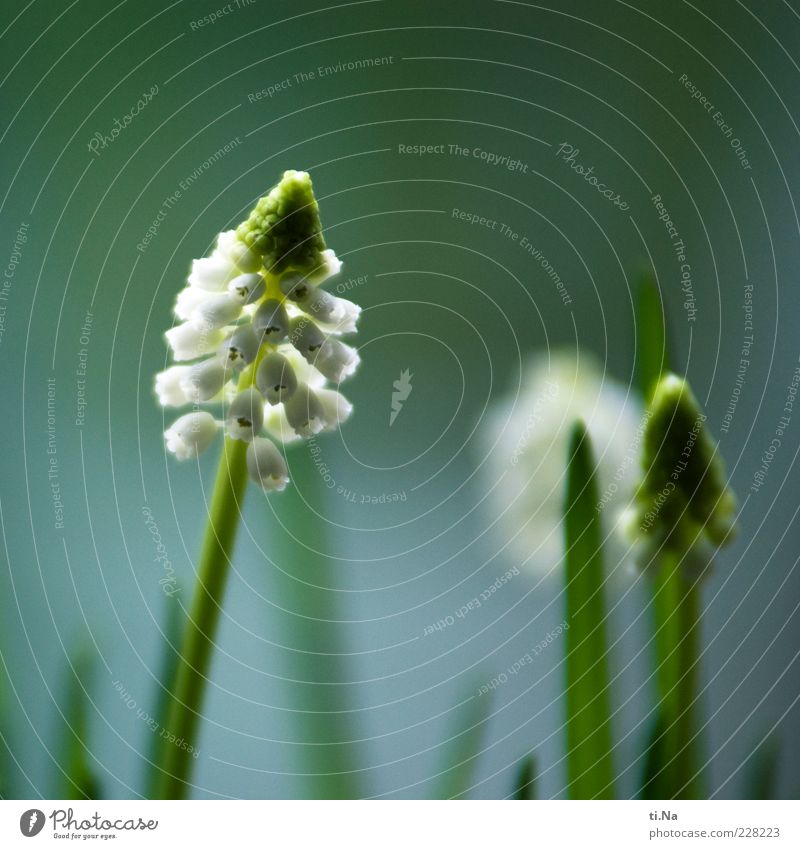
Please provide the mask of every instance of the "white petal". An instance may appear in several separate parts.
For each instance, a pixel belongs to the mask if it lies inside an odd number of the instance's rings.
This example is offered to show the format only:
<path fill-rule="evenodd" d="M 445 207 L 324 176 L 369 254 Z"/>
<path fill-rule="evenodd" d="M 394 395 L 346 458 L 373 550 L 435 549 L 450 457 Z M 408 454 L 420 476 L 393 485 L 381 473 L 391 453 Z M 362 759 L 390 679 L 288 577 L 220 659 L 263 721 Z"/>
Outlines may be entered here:
<path fill-rule="evenodd" d="M 252 440 L 262 430 L 264 415 L 264 400 L 255 388 L 248 388 L 238 393 L 228 408 L 226 419 L 226 432 L 232 438 L 248 442 Z"/>
<path fill-rule="evenodd" d="M 215 357 L 189 367 L 181 382 L 181 388 L 185 395 L 195 404 L 209 401 L 219 394 L 226 380 L 224 363 Z"/>
<path fill-rule="evenodd" d="M 189 285 L 209 292 L 223 292 L 231 279 L 240 273 L 236 266 L 228 258 L 216 253 L 210 256 L 194 260 L 188 279 Z"/>
<path fill-rule="evenodd" d="M 220 254 L 236 265 L 241 272 L 248 273 L 257 271 L 261 266 L 261 257 L 238 238 L 235 230 L 222 231 L 218 236 L 216 253 Z"/>
<path fill-rule="evenodd" d="M 267 432 L 271 436 L 278 441 L 286 444 L 300 441 L 301 437 L 294 430 L 287 419 L 285 409 L 283 403 L 275 406 L 267 406 L 264 418 L 264 428 Z"/>
<path fill-rule="evenodd" d="M 209 298 L 214 296 L 213 293 L 208 292 L 197 287 L 187 286 L 178 293 L 174 308 L 174 313 L 180 320 L 188 320 L 192 314 L 202 302 Z"/>
<path fill-rule="evenodd" d="M 234 331 L 219 347 L 219 354 L 226 366 L 237 372 L 241 370 L 256 358 L 259 346 L 258 340 L 251 324 L 247 323 L 239 326 Z"/>
<path fill-rule="evenodd" d="M 204 412 L 193 412 L 180 417 L 165 433 L 166 447 L 170 452 L 174 453 L 179 460 L 185 460 L 196 456 L 208 448 L 214 439 L 218 428 L 218 424 L 210 413 Z"/>
<path fill-rule="evenodd" d="M 288 483 L 289 479 L 287 466 L 284 458 L 271 440 L 259 437 L 253 440 L 247 449 L 246 460 L 249 477 L 266 491 L 282 491 Z"/>
<path fill-rule="evenodd" d="M 286 357 L 275 351 L 270 351 L 260 362 L 256 375 L 256 385 L 266 401 L 273 406 L 288 401 L 297 389 L 298 381 L 293 369 Z"/>
<path fill-rule="evenodd" d="M 343 334 L 356 332 L 357 328 L 357 323 L 361 313 L 361 307 L 347 299 L 331 296 L 333 302 L 333 307 L 328 318 L 324 319 L 325 329 L 336 334 Z"/>
<path fill-rule="evenodd" d="M 295 431 L 299 435 L 304 438 L 309 438 L 320 432 L 326 426 L 325 411 L 320 400 L 316 395 L 316 391 L 310 389 L 306 384 L 300 384 L 292 396 L 283 406 L 288 423 Z"/>
<path fill-rule="evenodd" d="M 334 384 L 338 384 L 354 373 L 361 361 L 356 349 L 343 343 L 337 339 L 329 337 L 316 353 L 309 357 L 309 362 Z"/>
<path fill-rule="evenodd" d="M 165 336 L 173 352 L 174 360 L 181 361 L 195 359 L 209 353 L 219 346 L 226 335 L 220 330 L 199 329 L 191 323 L 187 322 L 175 326 L 166 331 Z"/>
<path fill-rule="evenodd" d="M 259 300 L 263 295 L 265 291 L 265 283 L 264 279 L 260 274 L 254 273 L 249 273 L 236 276 L 230 281 L 227 288 L 230 295 L 243 305 L 251 304 Z"/>
<path fill-rule="evenodd" d="M 252 325 L 258 339 L 275 345 L 286 337 L 289 327 L 289 321 L 284 305 L 275 299 L 271 299 L 261 302 L 252 320 Z"/>
<path fill-rule="evenodd" d="M 173 366 L 157 374 L 155 380 L 155 391 L 162 407 L 175 407 L 187 404 L 189 400 L 181 387 L 181 380 L 190 372 L 191 366 Z"/>
<path fill-rule="evenodd" d="M 316 389 L 315 393 L 321 404 L 324 412 L 324 430 L 335 430 L 348 419 L 353 409 L 352 405 L 343 395 L 336 391 L 331 389 Z"/>
<path fill-rule="evenodd" d="M 343 264 L 337 257 L 335 253 L 332 249 L 327 249 L 322 252 L 322 267 L 316 271 L 311 279 L 315 283 L 321 283 L 340 272 Z"/>
<path fill-rule="evenodd" d="M 224 327 L 237 319 L 242 312 L 242 302 L 228 294 L 224 293 L 212 296 L 204 300 L 196 307 L 191 316 L 191 322 L 199 328 L 218 329 Z"/>
<path fill-rule="evenodd" d="M 290 344 L 282 344 L 275 349 L 286 358 L 292 367 L 299 383 L 305 383 L 314 389 L 324 386 L 326 379 L 319 371 L 309 364 L 305 357 Z"/>

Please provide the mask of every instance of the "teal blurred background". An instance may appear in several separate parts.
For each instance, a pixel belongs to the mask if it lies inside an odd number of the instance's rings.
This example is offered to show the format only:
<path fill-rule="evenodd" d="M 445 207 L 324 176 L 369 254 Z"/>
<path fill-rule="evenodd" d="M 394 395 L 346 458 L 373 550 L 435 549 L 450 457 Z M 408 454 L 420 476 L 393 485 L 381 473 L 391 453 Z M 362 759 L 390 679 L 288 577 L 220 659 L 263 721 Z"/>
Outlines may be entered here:
<path fill-rule="evenodd" d="M 197 797 L 290 798 L 318 793 L 312 757 L 322 751 L 343 756 L 362 796 L 434 796 L 454 758 L 452 739 L 470 718 L 476 690 L 562 622 L 559 584 L 518 576 L 481 608 L 442 632 L 424 633 L 515 565 L 483 502 L 488 477 L 476 432 L 490 403 L 517 387 L 526 354 L 565 347 L 595 352 L 611 376 L 630 384 L 636 366 L 633 283 L 652 262 L 668 316 L 673 360 L 691 378 L 742 504 L 741 535 L 719 559 L 705 595 L 704 705 L 711 791 L 721 797 L 745 796 L 753 752 L 770 732 L 780 744 L 779 796 L 795 796 L 800 785 L 798 724 L 798 469 L 800 414 L 796 409 L 759 491 L 749 490 L 774 435 L 800 354 L 797 213 L 800 15 L 792 3 L 559 2 L 545 6 L 513 2 L 230 3 L 38 2 L 1 11 L 3 69 L 2 331 L 0 347 L 6 415 L 3 455 L 1 608 L 6 796 L 63 796 L 75 667 L 90 700 L 86 741 L 91 766 L 107 798 L 144 796 L 154 732 L 120 696 L 119 684 L 143 711 L 157 704 L 170 609 L 188 604 L 218 449 L 180 466 L 162 449 L 165 419 L 152 394 L 153 375 L 168 362 L 162 335 L 191 260 L 207 252 L 217 231 L 235 225 L 287 167 L 311 171 L 329 243 L 346 264 L 331 288 L 364 308 L 358 343 L 364 364 L 346 389 L 356 412 L 341 432 L 319 440 L 325 474 L 302 445 L 290 454 L 294 487 L 276 498 L 249 490 L 204 711 L 195 778 Z M 519 757 L 537 752 L 540 796 L 564 796 L 561 650 L 557 647 L 492 696 L 469 795 L 492 799 L 509 795 Z M 637 581 L 612 613 L 622 794 L 635 794 L 652 710 L 647 592 Z M 651 198 L 659 194 L 686 245 L 696 314 L 689 312 L 669 237 Z M 720 428 L 737 380 L 748 284 L 753 284 L 753 351 L 731 426 Z M 610 204 L 557 154 L 568 143 L 629 208 Z M 413 374 L 413 393 L 390 430 L 391 386 L 405 368 Z M 142 509 L 150 510 L 176 579 L 172 598 L 163 592 L 166 573 Z M 568 304 L 522 238 L 537 246 L 566 285 Z M 331 707 L 322 717 L 302 713 L 322 690 Z M 519 163 L 513 169 L 473 154 L 478 150 Z M 458 218 L 459 210 L 498 223 L 494 228 Z M 710 112 L 684 83 L 690 82 L 714 105 Z M 112 137 L 145 93 L 150 100 Z"/>

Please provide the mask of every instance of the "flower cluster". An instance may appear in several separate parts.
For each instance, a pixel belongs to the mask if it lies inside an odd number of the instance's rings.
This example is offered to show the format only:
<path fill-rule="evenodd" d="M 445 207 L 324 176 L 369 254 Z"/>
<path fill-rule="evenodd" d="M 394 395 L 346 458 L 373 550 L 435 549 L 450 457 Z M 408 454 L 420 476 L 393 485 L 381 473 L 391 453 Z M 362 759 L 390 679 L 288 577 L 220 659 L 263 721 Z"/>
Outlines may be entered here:
<path fill-rule="evenodd" d="M 726 481 L 725 471 L 715 445 L 705 426 L 705 417 L 685 379 L 669 374 L 660 380 L 653 395 L 648 422 L 644 434 L 642 456 L 642 477 L 624 521 L 628 537 L 634 545 L 637 559 L 643 568 L 658 562 L 662 554 L 671 553 L 681 558 L 688 569 L 702 573 L 715 550 L 731 541 L 735 530 L 737 502 Z"/>
<path fill-rule="evenodd" d="M 348 417 L 353 407 L 334 387 L 353 374 L 360 361 L 356 350 L 339 339 L 343 334 L 355 332 L 360 308 L 351 302 L 328 294 L 320 285 L 340 270 L 341 264 L 332 250 L 326 249 L 310 178 L 306 172 L 286 171 L 278 184 L 258 203 L 246 221 L 234 230 L 219 233 L 212 255 L 194 260 L 186 287 L 178 294 L 173 313 L 182 321 L 164 334 L 178 363 L 156 376 L 155 389 L 162 407 L 194 406 L 194 410 L 178 418 L 165 433 L 166 447 L 181 460 L 195 457 L 210 445 L 221 428 L 231 438 L 248 442 L 247 465 L 249 476 L 265 490 L 282 490 L 289 481 L 285 458 L 276 444 L 311 437 L 323 430 L 333 430 Z M 221 420 L 198 406 L 208 404 L 221 407 Z"/>

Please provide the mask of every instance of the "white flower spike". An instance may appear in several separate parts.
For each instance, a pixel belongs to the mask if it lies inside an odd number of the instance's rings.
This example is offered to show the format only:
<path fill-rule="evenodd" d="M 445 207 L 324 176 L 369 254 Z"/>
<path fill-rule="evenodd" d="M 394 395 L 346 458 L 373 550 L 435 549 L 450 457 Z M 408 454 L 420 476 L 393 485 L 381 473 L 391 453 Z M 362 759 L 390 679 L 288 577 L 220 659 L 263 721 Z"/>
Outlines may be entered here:
<path fill-rule="evenodd" d="M 193 458 L 208 448 L 221 428 L 228 437 L 247 442 L 246 463 L 249 477 L 266 492 L 282 491 L 290 481 L 286 460 L 274 442 L 284 444 L 337 428 L 351 415 L 352 405 L 327 382 L 337 385 L 354 372 L 360 360 L 356 351 L 336 337 L 355 332 L 361 308 L 351 302 L 323 291 L 319 285 L 341 270 L 341 262 L 325 244 L 311 182 L 306 172 L 286 171 L 278 184 L 257 204 L 246 221 L 236 229 L 220 232 L 210 256 L 194 260 L 184 289 L 177 296 L 173 314 L 181 321 L 164 334 L 177 364 L 156 375 L 155 390 L 162 407 L 223 405 L 217 418 L 209 412 L 195 410 L 178 418 L 165 433 L 166 447 L 180 460 Z"/>

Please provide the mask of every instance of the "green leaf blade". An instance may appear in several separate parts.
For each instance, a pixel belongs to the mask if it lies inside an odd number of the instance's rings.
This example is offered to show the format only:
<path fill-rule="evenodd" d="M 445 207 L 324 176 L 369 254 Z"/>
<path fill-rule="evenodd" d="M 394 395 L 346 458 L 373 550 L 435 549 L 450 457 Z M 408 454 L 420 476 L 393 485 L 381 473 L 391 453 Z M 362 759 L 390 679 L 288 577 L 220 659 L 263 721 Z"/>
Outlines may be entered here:
<path fill-rule="evenodd" d="M 597 508 L 598 496 L 594 463 L 589 436 L 583 423 L 578 422 L 573 429 L 568 456 L 567 491 L 564 515 L 565 531 L 565 567 L 567 620 L 566 643 L 566 686 L 569 795 L 572 799 L 614 798 L 613 750 L 608 672 L 608 654 L 606 632 L 606 609 L 603 587 L 605 578 L 602 554 L 602 532 Z"/>

